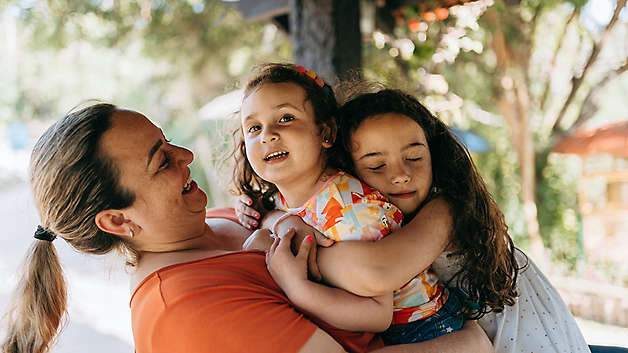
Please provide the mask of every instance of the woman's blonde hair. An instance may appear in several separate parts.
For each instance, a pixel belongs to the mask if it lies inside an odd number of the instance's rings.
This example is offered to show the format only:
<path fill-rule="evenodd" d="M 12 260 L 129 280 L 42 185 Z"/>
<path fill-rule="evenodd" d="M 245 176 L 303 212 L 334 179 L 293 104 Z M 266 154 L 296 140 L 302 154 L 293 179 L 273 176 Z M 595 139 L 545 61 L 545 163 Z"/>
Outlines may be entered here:
<path fill-rule="evenodd" d="M 102 254 L 117 250 L 127 256 L 127 263 L 135 265 L 140 255 L 131 245 L 120 238 L 104 232 L 96 226 L 95 217 L 98 212 L 108 209 L 120 209 L 131 205 L 135 199 L 134 194 L 118 185 L 119 172 L 114 164 L 99 147 L 102 135 L 110 128 L 110 120 L 116 109 L 115 105 L 99 103 L 69 114 L 53 125 L 39 138 L 32 152 L 30 166 L 30 183 L 43 228 L 65 240 L 81 253 Z M 49 350 L 55 339 L 66 314 L 66 284 L 53 241 L 35 240 L 28 251 L 19 283 L 7 315 L 7 335 L 1 347 L 3 353 L 43 353 Z"/>

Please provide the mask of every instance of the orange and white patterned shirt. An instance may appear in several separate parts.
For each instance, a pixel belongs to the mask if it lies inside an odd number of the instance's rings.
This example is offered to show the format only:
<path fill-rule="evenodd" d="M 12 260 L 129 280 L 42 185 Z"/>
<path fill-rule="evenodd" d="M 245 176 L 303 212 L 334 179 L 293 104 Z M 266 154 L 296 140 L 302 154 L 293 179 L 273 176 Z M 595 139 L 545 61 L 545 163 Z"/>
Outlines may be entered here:
<path fill-rule="evenodd" d="M 286 200 L 280 193 L 276 193 L 275 202 L 276 208 L 301 217 L 308 224 L 316 229 L 327 237 L 336 241 L 354 240 L 375 241 L 379 240 L 401 227 L 403 216 L 400 210 L 392 204 L 379 192 L 354 177 L 340 170 L 316 193 L 302 207 L 292 208 L 288 207 Z M 447 299 L 447 293 L 435 274 L 431 269 L 427 269 L 416 276 L 402 287 L 394 291 L 393 302 L 394 306 L 393 323 L 397 324 L 410 322 L 426 318 L 439 310 Z"/>

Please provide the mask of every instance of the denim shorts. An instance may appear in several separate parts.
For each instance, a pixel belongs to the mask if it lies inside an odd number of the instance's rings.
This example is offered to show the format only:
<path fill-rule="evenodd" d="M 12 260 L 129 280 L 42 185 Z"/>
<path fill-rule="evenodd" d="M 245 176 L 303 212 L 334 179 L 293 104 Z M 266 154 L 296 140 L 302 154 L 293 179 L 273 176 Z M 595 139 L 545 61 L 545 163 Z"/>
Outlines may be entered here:
<path fill-rule="evenodd" d="M 382 336 L 387 346 L 391 345 L 422 342 L 445 334 L 462 329 L 463 324 L 462 304 L 459 296 L 462 295 L 455 289 L 449 289 L 449 296 L 446 302 L 438 311 L 427 318 L 408 323 L 391 325 L 387 331 L 383 332 Z"/>

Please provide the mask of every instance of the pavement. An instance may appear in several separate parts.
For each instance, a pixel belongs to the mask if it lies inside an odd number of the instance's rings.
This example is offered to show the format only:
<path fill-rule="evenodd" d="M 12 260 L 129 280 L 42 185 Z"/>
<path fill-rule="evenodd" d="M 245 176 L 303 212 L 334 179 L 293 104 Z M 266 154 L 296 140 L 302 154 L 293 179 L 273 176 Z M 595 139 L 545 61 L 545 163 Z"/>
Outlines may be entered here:
<path fill-rule="evenodd" d="M 89 256 L 79 253 L 68 246 L 64 241 L 57 239 L 54 243 L 57 248 L 69 285 L 69 321 L 58 342 L 50 352 L 61 353 L 89 352 L 93 353 L 116 352 L 133 352 L 129 304 L 130 293 L 127 276 L 121 263 L 112 257 L 102 256 Z M 2 240 L 0 248 L 0 309 L 3 315 L 17 279 L 17 274 L 26 250 L 34 240 L 33 233 L 39 221 L 28 186 L 18 178 L 12 183 L 0 183 L 0 224 L 4 224 L 4 230 L 0 236 Z M 628 328 L 600 324 L 588 320 L 576 319 L 586 338 L 590 344 L 623 346 L 628 348 Z"/>

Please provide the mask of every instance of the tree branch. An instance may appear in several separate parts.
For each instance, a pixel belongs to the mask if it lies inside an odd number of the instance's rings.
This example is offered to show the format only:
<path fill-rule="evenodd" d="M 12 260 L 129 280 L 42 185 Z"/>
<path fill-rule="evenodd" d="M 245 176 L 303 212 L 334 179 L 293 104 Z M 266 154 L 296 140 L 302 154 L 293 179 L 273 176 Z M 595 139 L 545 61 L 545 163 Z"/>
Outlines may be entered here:
<path fill-rule="evenodd" d="M 601 90 L 610 82 L 628 70 L 628 58 L 625 63 L 617 69 L 609 72 L 597 83 L 595 87 L 590 90 L 581 107 L 580 113 L 574 123 L 566 131 L 560 130 L 558 134 L 554 136 L 553 143 L 566 135 L 568 135 L 592 118 L 595 113 L 598 109 L 598 104 L 594 101 Z"/>
<path fill-rule="evenodd" d="M 575 8 L 566 22 L 560 35 L 558 39 L 558 45 L 555 51 L 547 74 L 546 75 L 544 88 L 541 96 L 540 111 L 545 111 L 549 89 L 550 84 L 551 80 L 551 74 L 554 70 L 556 62 L 558 55 L 562 48 L 565 35 L 566 37 L 567 30 L 572 21 L 578 16 L 580 12 L 580 8 Z"/>
<path fill-rule="evenodd" d="M 596 61 L 605 41 L 618 19 L 620 13 L 626 4 L 626 0 L 617 0 L 616 6 L 612 17 L 609 23 L 604 30 L 600 40 L 596 43 L 594 45 L 590 56 L 586 63 L 581 75 L 579 77 L 573 76 L 572 79 L 572 88 L 560 111 L 556 120 L 552 128 L 552 135 L 557 134 L 561 130 L 560 125 L 569 105 L 570 105 L 593 63 Z"/>

